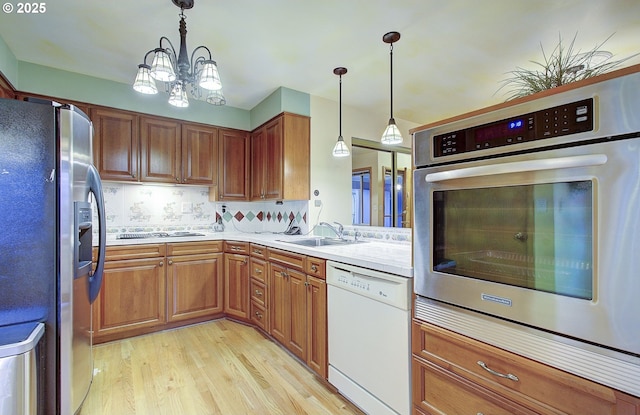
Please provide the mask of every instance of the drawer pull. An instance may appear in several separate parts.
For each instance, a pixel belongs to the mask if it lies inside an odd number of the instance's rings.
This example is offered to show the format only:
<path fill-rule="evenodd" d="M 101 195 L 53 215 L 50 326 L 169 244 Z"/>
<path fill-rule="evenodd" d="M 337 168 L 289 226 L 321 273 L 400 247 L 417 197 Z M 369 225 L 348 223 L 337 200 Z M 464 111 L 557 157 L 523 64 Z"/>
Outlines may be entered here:
<path fill-rule="evenodd" d="M 262 272 L 262 270 L 258 268 L 255 268 L 254 271 L 256 274 L 261 274 Z"/>
<path fill-rule="evenodd" d="M 318 266 L 314 264 L 311 266 L 311 270 L 314 272 L 318 272 Z"/>
<path fill-rule="evenodd" d="M 260 290 L 257 289 L 254 291 L 257 296 L 262 296 L 263 294 L 264 293 Z"/>
<path fill-rule="evenodd" d="M 253 253 L 260 255 L 262 255 L 262 250 L 256 249 L 255 250 L 254 248 Z"/>
<path fill-rule="evenodd" d="M 495 371 L 487 366 L 483 361 L 478 361 L 477 364 L 485 370 L 493 375 L 504 378 L 509 379 L 516 382 L 520 380 L 518 377 L 512 374 L 503 374 L 499 372 Z"/>
<path fill-rule="evenodd" d="M 263 316 L 262 315 L 262 314 L 257 311 L 256 310 L 255 314 L 257 318 L 261 320 Z"/>

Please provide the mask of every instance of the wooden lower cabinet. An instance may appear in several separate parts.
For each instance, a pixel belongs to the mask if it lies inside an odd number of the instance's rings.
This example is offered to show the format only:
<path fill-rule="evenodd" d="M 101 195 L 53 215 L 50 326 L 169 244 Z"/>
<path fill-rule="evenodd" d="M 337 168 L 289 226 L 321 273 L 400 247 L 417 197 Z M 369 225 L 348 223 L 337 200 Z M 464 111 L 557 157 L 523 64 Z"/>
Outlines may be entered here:
<path fill-rule="evenodd" d="M 165 299 L 166 295 L 164 245 L 150 245 L 136 252 L 136 248 L 107 247 L 105 269 L 101 291 L 93 305 L 94 342 L 98 342 L 137 335 L 150 328 L 160 326 L 166 322 L 165 305 Z M 152 256 L 144 259 L 145 255 Z"/>
<path fill-rule="evenodd" d="M 602 385 L 447 330 L 415 319 L 412 326 L 412 380 L 414 413 L 419 414 L 443 415 L 472 414 L 527 414 L 640 415 L 640 398 L 636 398 Z M 486 367 L 498 373 L 514 375 L 517 379 L 497 376 L 481 366 L 478 362 L 483 362 Z"/>
<path fill-rule="evenodd" d="M 167 277 L 168 285 L 168 322 L 190 319 L 197 317 L 213 316 L 222 313 L 223 309 L 222 293 L 223 271 L 223 253 L 218 253 L 168 257 Z"/>
<path fill-rule="evenodd" d="M 327 334 L 327 293 L 326 282 L 322 279 L 307 275 L 306 313 L 307 327 L 307 365 L 319 375 L 323 378 L 327 380 L 328 372 L 328 364 L 327 351 L 328 347 Z"/>
<path fill-rule="evenodd" d="M 224 267 L 224 313 L 230 316 L 245 320 L 249 319 L 249 304 L 250 300 L 249 285 L 249 256 L 241 253 L 229 253 L 237 250 L 225 248 Z M 233 244 L 231 248 L 237 248 L 237 244 Z M 248 252 L 248 243 L 246 249 Z"/>
<path fill-rule="evenodd" d="M 208 241 L 107 247 L 104 279 L 101 291 L 93 306 L 94 342 L 100 343 L 207 320 L 225 315 L 248 321 L 268 333 L 320 376 L 327 380 L 327 291 L 325 279 L 325 260 L 242 242 Z"/>
<path fill-rule="evenodd" d="M 222 241 L 212 242 L 155 244 L 128 246 L 107 246 L 104 278 L 100 293 L 93 305 L 94 342 L 97 343 L 130 337 L 184 324 L 201 321 L 222 315 L 223 311 L 223 264 Z"/>
<path fill-rule="evenodd" d="M 325 279 L 325 261 L 296 254 L 287 254 L 282 251 L 269 249 L 270 265 L 269 281 L 270 297 L 270 335 L 302 360 L 322 378 L 327 379 L 327 293 Z"/>
<path fill-rule="evenodd" d="M 306 276 L 302 271 L 285 267 L 277 263 L 270 263 L 270 288 L 271 296 L 270 325 L 271 335 L 300 359 L 306 360 L 306 292 L 305 288 Z"/>

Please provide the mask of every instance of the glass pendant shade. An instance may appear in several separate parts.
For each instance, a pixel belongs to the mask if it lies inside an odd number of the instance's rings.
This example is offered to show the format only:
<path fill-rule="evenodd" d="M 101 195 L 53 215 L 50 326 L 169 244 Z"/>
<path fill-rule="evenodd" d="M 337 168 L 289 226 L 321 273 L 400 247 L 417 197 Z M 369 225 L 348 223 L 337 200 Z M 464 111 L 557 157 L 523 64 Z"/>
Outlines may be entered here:
<path fill-rule="evenodd" d="M 206 98 L 206 102 L 217 106 L 221 106 L 226 104 L 226 100 L 224 96 L 221 88 L 213 91 L 209 91 Z"/>
<path fill-rule="evenodd" d="M 391 118 L 388 125 L 385 130 L 380 141 L 384 144 L 391 145 L 401 144 L 403 142 L 403 138 L 398 128 L 395 123 L 395 119 Z"/>
<path fill-rule="evenodd" d="M 168 101 L 171 105 L 184 108 L 189 106 L 189 104 L 186 91 L 183 86 L 181 82 L 176 82 L 170 94 L 169 101 Z"/>
<path fill-rule="evenodd" d="M 178 31 L 180 35 L 179 47 L 175 47 L 168 38 L 164 36 L 160 37 L 158 46 L 145 53 L 142 63 L 138 67 L 133 87 L 136 92 L 147 94 L 156 94 L 158 90 L 157 83 L 162 82 L 162 92 L 169 92 L 169 103 L 173 106 L 185 108 L 189 106 L 189 97 L 198 100 L 205 100 L 212 105 L 221 106 L 226 105 L 226 100 L 222 92 L 222 85 L 216 61 L 214 62 L 210 49 L 202 45 L 198 46 L 189 54 L 186 47 L 187 33 L 185 10 L 193 8 L 195 0 L 172 0 L 172 3 L 180 9 Z"/>
<path fill-rule="evenodd" d="M 141 64 L 137 67 L 139 68 L 133 85 L 133 89 L 138 92 L 145 94 L 157 94 L 158 91 L 154 81 L 150 74 L 150 66 L 145 64 Z"/>
<path fill-rule="evenodd" d="M 170 58 L 168 54 L 162 49 L 156 49 L 150 72 L 152 77 L 157 80 L 165 82 L 172 82 L 176 80 L 176 75 Z"/>
<path fill-rule="evenodd" d="M 349 149 L 348 148 L 342 136 L 339 136 L 337 141 L 333 149 L 333 156 L 336 157 L 346 157 L 350 155 Z"/>
<path fill-rule="evenodd" d="M 216 63 L 212 59 L 204 62 L 199 78 L 199 86 L 205 89 L 210 90 L 219 90 L 222 86 L 219 74 Z"/>

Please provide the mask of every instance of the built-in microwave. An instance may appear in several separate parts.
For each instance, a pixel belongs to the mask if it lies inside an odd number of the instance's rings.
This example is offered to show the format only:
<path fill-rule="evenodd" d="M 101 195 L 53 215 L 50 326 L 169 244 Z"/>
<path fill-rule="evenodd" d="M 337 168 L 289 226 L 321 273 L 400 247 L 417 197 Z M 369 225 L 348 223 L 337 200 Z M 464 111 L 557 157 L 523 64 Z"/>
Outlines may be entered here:
<path fill-rule="evenodd" d="M 414 290 L 418 296 L 518 324 L 640 358 L 640 73 L 633 72 L 557 93 L 442 123 L 414 132 Z"/>

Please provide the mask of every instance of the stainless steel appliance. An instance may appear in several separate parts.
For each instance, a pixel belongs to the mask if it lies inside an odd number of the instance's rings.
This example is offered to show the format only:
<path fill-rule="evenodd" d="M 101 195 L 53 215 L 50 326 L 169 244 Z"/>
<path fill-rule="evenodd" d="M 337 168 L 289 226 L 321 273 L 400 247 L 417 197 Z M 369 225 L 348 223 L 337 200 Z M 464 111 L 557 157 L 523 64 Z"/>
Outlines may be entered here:
<path fill-rule="evenodd" d="M 41 322 L 45 324 L 43 356 L 39 361 L 38 375 L 45 388 L 38 400 L 40 413 L 68 415 L 77 412 L 87 394 L 93 375 L 91 347 L 91 303 L 99 292 L 104 267 L 105 241 L 105 215 L 100 178 L 92 162 L 92 125 L 87 116 L 73 106 L 44 101 L 34 102 L 0 99 L 0 257 L 0 326 L 9 326 L 29 322 Z M 96 205 L 99 225 L 99 251 L 96 269 L 92 271 L 92 206 L 90 199 Z"/>
<path fill-rule="evenodd" d="M 611 355 L 622 354 L 637 364 L 640 353 L 640 302 L 636 296 L 640 291 L 640 129 L 640 73 L 627 71 L 599 82 L 588 82 L 577 88 L 546 94 L 539 98 L 438 124 L 414 134 L 415 189 L 414 264 L 415 291 L 419 296 L 510 321 L 567 339 L 576 340 L 575 346 Z"/>
<path fill-rule="evenodd" d="M 327 267 L 328 335 L 329 382 L 343 395 L 369 414 L 409 414 L 411 405 L 410 386 L 410 311 L 411 279 L 340 263 L 329 261 Z"/>

